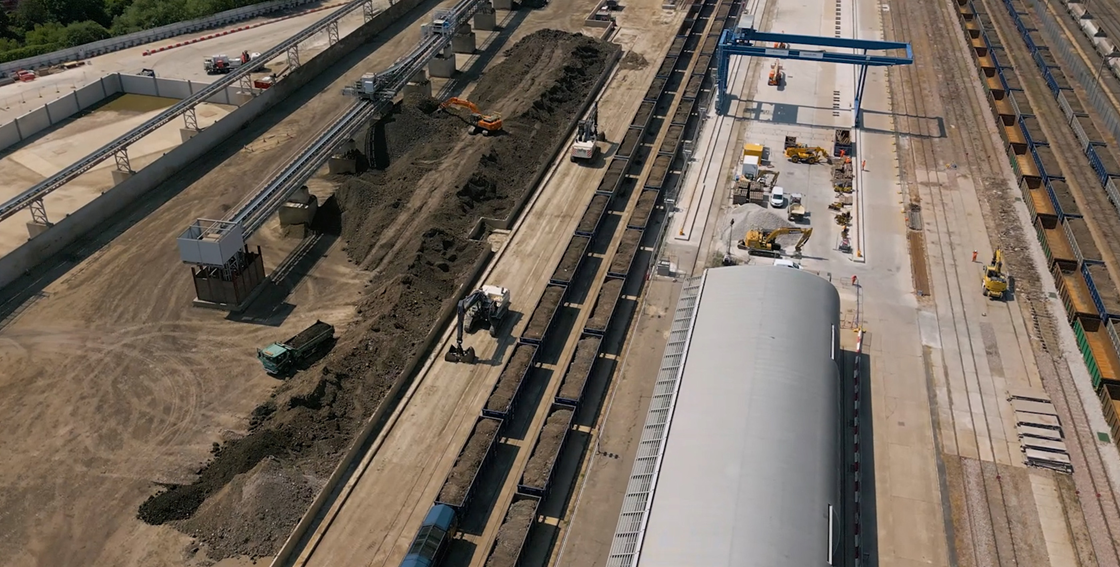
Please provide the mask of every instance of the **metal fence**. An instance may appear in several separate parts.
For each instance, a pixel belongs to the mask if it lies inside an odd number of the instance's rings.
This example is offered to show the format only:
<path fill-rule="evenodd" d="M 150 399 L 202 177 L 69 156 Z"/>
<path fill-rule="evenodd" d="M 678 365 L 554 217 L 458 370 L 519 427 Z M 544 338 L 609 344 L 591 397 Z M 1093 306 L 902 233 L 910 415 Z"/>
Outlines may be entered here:
<path fill-rule="evenodd" d="M 160 27 L 90 43 L 42 55 L 0 64 L 0 73 L 7 75 L 19 70 L 30 70 L 105 54 L 163 39 L 222 26 L 275 12 L 308 4 L 319 0 L 275 0 L 226 11 L 207 17 Z"/>

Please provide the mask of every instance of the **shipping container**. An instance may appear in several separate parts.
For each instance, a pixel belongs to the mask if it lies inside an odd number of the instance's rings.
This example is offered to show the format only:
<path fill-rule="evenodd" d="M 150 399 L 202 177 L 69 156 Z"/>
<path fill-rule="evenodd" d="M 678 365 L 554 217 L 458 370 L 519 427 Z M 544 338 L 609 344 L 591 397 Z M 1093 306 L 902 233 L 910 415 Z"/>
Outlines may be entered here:
<path fill-rule="evenodd" d="M 1047 181 L 1046 185 L 1049 190 L 1051 198 L 1059 216 L 1063 217 L 1067 216 L 1080 217 L 1081 213 L 1079 207 L 1070 190 L 1066 181 L 1057 179 Z"/>
<path fill-rule="evenodd" d="M 1052 267 L 1055 283 L 1067 314 L 1067 321 L 1071 321 L 1077 317 L 1098 317 L 1098 311 L 1093 301 L 1080 270 L 1058 265 Z"/>
<path fill-rule="evenodd" d="M 1098 390 L 1103 384 L 1112 383 L 1120 384 L 1117 373 L 1120 368 L 1120 362 L 1115 345 L 1108 331 L 1106 324 L 1098 318 L 1076 318 L 1073 324 L 1076 340 L 1091 377 L 1093 388 Z"/>
<path fill-rule="evenodd" d="M 1116 444 L 1120 445 L 1120 385 L 1106 384 L 1099 390 L 1098 394 L 1102 407 L 1102 411 L 1111 431 L 1112 441 Z"/>
<path fill-rule="evenodd" d="M 1098 247 L 1084 219 L 1073 217 L 1067 217 L 1061 222 L 1075 257 L 1079 262 L 1102 262 L 1101 255 Z"/>
<path fill-rule="evenodd" d="M 1082 264 L 1081 273 L 1100 317 L 1104 320 L 1115 318 L 1120 318 L 1120 296 L 1105 264 Z"/>
<path fill-rule="evenodd" d="M 1064 230 L 1064 226 L 1056 218 L 1039 216 L 1035 221 L 1036 234 L 1047 258 L 1049 266 L 1060 265 L 1073 269 L 1077 268 L 1077 259 L 1069 243 L 1069 239 Z"/>

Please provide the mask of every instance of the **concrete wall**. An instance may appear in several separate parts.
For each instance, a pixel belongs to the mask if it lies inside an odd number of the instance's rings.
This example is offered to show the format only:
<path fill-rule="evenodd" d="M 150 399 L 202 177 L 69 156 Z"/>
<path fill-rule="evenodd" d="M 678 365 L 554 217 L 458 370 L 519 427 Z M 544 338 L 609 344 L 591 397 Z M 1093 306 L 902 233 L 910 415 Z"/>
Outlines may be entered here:
<path fill-rule="evenodd" d="M 160 27 L 95 42 L 42 55 L 0 64 L 0 73 L 8 74 L 18 70 L 31 70 L 71 61 L 83 59 L 189 33 L 210 29 L 288 9 L 298 7 L 319 0 L 275 0 L 223 12 L 207 17 Z"/>
<path fill-rule="evenodd" d="M 0 126 L 0 152 L 66 120 L 94 106 L 109 97 L 121 93 L 143 95 L 177 99 L 185 99 L 207 85 L 184 80 L 115 73 L 104 77 L 99 81 L 89 84 L 22 116 L 7 124 Z M 209 98 L 205 102 L 236 106 L 242 98 L 239 87 L 231 86 Z"/>
<path fill-rule="evenodd" d="M 128 179 L 109 190 L 79 210 L 69 215 L 43 233 L 27 242 L 0 259 L 0 287 L 4 287 L 80 238 L 132 204 L 153 188 L 178 173 L 254 119 L 274 106 L 305 85 L 312 79 L 420 4 L 421 0 L 401 0 L 295 70 L 275 85 L 178 147 L 172 150 Z"/>

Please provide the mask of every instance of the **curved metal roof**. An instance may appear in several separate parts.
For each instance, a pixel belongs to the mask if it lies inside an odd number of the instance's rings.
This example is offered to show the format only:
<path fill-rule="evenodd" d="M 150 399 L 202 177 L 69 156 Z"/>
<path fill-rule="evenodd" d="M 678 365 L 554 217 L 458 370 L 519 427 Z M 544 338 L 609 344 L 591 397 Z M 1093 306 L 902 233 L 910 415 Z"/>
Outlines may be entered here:
<path fill-rule="evenodd" d="M 840 462 L 839 457 L 839 373 L 833 358 L 838 351 L 839 299 L 836 289 L 826 280 L 802 270 L 769 266 L 741 266 L 708 270 L 703 279 L 671 408 L 668 430 L 652 480 L 652 506 L 648 502 L 636 545 L 639 567 L 723 566 L 764 565 L 768 567 L 827 565 L 829 541 L 838 547 L 840 538 L 829 539 L 829 505 L 835 506 L 835 533 L 839 533 Z"/>

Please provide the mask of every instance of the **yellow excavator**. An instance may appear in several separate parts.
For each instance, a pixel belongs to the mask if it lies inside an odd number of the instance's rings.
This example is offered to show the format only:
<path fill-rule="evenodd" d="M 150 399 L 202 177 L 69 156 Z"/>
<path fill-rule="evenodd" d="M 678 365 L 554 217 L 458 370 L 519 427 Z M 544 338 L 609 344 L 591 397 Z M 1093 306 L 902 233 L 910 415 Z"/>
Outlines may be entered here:
<path fill-rule="evenodd" d="M 503 123 L 501 115 L 497 113 L 483 113 L 475 104 L 468 100 L 455 97 L 451 97 L 443 102 L 438 109 L 445 110 L 450 107 L 457 107 L 466 109 L 471 113 L 470 118 L 471 124 L 469 132 L 472 134 L 482 133 L 485 137 L 499 132 L 503 129 Z"/>
<path fill-rule="evenodd" d="M 794 257 L 800 257 L 802 249 L 811 236 L 813 228 L 793 227 L 783 227 L 772 230 L 750 230 L 738 244 L 738 248 L 747 250 L 750 255 L 777 258 L 781 256 L 780 246 L 777 242 L 777 238 L 786 235 L 801 234 L 800 240 L 794 245 Z"/>
<path fill-rule="evenodd" d="M 1008 288 L 1008 281 L 1006 276 L 1002 271 L 1002 253 L 1001 249 L 997 249 L 993 255 L 991 263 L 982 269 L 982 294 L 990 299 L 1002 299 Z"/>
<path fill-rule="evenodd" d="M 818 147 L 808 147 L 800 145 L 796 145 L 785 149 L 785 156 L 791 161 L 795 163 L 805 163 L 810 164 L 823 163 L 827 163 L 829 159 L 828 153 L 824 148 Z"/>

